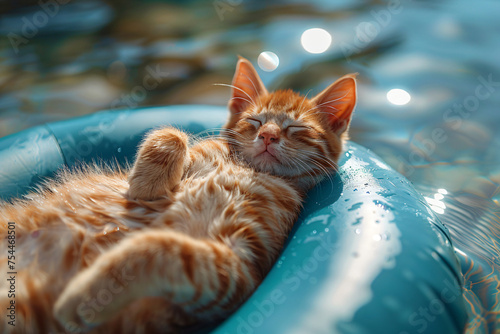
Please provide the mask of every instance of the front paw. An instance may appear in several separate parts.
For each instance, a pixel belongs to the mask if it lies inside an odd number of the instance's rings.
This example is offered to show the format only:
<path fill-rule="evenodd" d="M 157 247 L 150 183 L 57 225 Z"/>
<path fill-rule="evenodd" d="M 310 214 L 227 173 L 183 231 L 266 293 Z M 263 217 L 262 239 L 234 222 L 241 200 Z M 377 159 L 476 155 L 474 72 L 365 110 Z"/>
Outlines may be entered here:
<path fill-rule="evenodd" d="M 97 292 L 92 283 L 87 271 L 75 277 L 67 286 L 59 297 L 54 306 L 54 316 L 65 328 L 71 332 L 84 332 L 90 328 L 100 323 L 100 318 L 98 315 L 99 309 L 96 303 Z"/>
<path fill-rule="evenodd" d="M 54 316 L 65 328 L 69 332 L 84 332 L 110 319 L 120 311 L 129 301 L 130 297 L 127 292 L 127 285 L 135 277 L 122 273 L 117 273 L 113 274 L 113 270 L 106 275 L 92 268 L 84 271 L 71 280 L 56 302 L 54 308 Z"/>
<path fill-rule="evenodd" d="M 141 144 L 136 161 L 130 172 L 128 180 L 130 186 L 127 195 L 130 199 L 153 200 L 166 196 L 171 197 L 173 192 L 180 181 L 185 169 L 187 168 L 190 162 L 190 158 L 188 152 L 188 135 L 177 129 L 169 127 L 151 132 Z"/>
<path fill-rule="evenodd" d="M 87 320 L 91 321 L 92 316 L 87 318 L 84 316 L 88 315 L 83 313 L 80 305 L 82 302 L 81 296 L 75 294 L 70 296 L 67 292 L 57 300 L 57 301 L 54 307 L 54 316 L 64 328 L 66 332 L 71 333 L 83 333 L 88 331 L 91 327 L 90 323 L 87 323 L 86 319 Z"/>

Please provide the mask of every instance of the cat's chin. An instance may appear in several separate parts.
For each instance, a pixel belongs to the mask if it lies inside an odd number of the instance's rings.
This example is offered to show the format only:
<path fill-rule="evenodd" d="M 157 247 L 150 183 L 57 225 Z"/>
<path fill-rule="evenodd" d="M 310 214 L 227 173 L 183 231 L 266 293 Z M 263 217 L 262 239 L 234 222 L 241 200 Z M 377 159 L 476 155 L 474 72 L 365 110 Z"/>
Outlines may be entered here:
<path fill-rule="evenodd" d="M 275 156 L 268 151 L 264 151 L 253 158 L 255 159 L 257 163 L 273 165 L 271 164 L 279 164 L 280 162 Z"/>
<path fill-rule="evenodd" d="M 255 169 L 260 172 L 268 173 L 274 175 L 283 177 L 287 177 L 292 176 L 294 171 L 289 168 L 287 168 L 285 164 L 269 152 L 264 152 L 246 161 Z"/>
<path fill-rule="evenodd" d="M 257 155 L 250 157 L 245 158 L 246 162 L 254 169 L 259 172 L 263 172 L 273 174 L 279 175 L 279 172 L 283 167 L 278 159 L 268 152 L 264 152 Z"/>

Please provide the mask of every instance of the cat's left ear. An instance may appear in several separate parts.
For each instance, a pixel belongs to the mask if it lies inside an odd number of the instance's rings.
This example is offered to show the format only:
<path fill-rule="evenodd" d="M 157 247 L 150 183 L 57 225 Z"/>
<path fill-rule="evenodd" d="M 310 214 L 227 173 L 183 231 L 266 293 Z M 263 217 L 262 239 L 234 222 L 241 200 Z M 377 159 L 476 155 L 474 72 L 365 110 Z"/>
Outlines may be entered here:
<path fill-rule="evenodd" d="M 352 114 L 355 108 L 357 100 L 356 81 L 357 72 L 356 73 L 343 76 L 312 99 L 312 101 L 322 114 L 326 115 L 326 119 L 331 129 L 340 136 L 343 133 L 348 129 Z"/>

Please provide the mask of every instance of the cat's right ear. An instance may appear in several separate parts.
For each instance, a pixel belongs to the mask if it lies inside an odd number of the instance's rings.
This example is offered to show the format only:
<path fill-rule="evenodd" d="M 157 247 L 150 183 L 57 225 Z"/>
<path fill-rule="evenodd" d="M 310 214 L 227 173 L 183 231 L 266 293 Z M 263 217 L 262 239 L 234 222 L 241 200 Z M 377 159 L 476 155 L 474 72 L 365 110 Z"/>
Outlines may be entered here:
<path fill-rule="evenodd" d="M 328 124 L 332 130 L 340 136 L 348 129 L 351 120 L 352 114 L 355 108 L 357 101 L 357 88 L 356 79 L 357 73 L 353 73 L 344 76 L 332 84 L 312 99 L 312 101 L 321 114 L 326 118 Z"/>
<path fill-rule="evenodd" d="M 247 109 L 249 105 L 255 104 L 258 97 L 268 93 L 265 87 L 252 64 L 246 59 L 242 57 L 239 57 L 232 83 L 231 98 L 228 105 L 232 117 L 239 114 Z"/>

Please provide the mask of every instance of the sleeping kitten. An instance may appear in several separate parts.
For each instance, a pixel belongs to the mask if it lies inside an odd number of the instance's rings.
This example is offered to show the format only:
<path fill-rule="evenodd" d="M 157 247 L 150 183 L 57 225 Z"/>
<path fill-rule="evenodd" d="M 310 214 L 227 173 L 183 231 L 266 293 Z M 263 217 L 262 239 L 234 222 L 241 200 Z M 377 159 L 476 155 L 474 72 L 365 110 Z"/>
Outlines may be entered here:
<path fill-rule="evenodd" d="M 16 279 L 16 327 L 8 325 L 5 316 L 0 323 L 0 333 L 61 333 L 70 332 L 113 333 L 157 333 L 174 332 L 187 326 L 218 321 L 228 316 L 249 297 L 272 267 L 299 212 L 306 191 L 335 169 L 356 101 L 355 75 L 344 76 L 311 100 L 289 90 L 269 93 L 249 61 L 240 57 L 233 80 L 229 119 L 219 138 L 209 138 L 190 147 L 191 138 L 184 132 L 168 127 L 150 132 L 140 146 L 135 164 L 128 174 L 123 171 L 84 167 L 76 171 L 63 170 L 57 179 L 47 183 L 44 189 L 10 203 L 0 203 L 1 234 L 5 237 L 0 247 L 0 266 L 7 269 L 7 222 L 16 221 L 16 253 L 18 272 Z M 0 284 L 0 309 L 9 307 L 7 279 L 3 277 Z"/>

